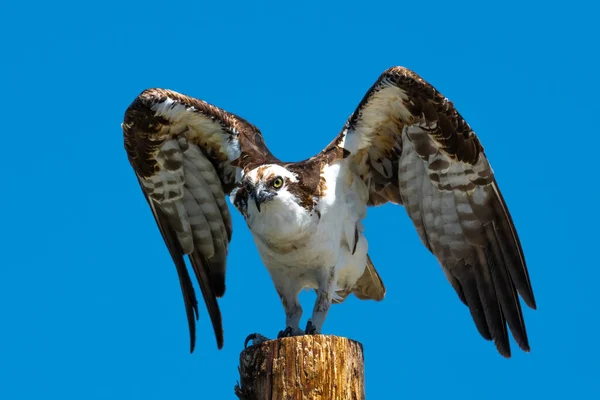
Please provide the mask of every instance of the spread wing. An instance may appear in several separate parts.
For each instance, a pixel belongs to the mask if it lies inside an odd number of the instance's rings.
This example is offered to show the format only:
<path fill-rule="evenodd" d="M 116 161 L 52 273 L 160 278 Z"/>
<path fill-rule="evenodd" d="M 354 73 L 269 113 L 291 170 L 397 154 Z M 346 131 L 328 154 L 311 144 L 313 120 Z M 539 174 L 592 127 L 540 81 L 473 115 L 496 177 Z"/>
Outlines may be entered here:
<path fill-rule="evenodd" d="M 210 316 L 219 349 L 224 344 L 221 316 L 217 300 L 225 291 L 226 256 L 232 233 L 232 222 L 224 196 L 240 185 L 241 168 L 251 162 L 258 162 L 271 156 L 258 129 L 244 120 L 207 103 L 172 91 L 160 89 L 149 89 L 140 94 L 125 112 L 123 125 L 125 148 L 140 185 L 177 269 L 183 294 L 190 333 L 192 353 L 195 345 L 195 321 L 198 317 L 196 294 L 183 257 L 187 255 L 199 285 Z"/>
<path fill-rule="evenodd" d="M 462 300 L 469 308 L 477 328 L 483 337 L 494 342 L 499 352 L 506 357 L 510 357 L 510 350 L 506 322 L 519 346 L 526 351 L 530 350 L 518 294 L 532 308 L 536 307 L 525 261 L 516 230 L 480 141 L 449 100 L 416 74 L 406 68 L 394 67 L 384 72 L 365 96 L 334 143 L 352 153 L 353 167 L 369 187 L 369 206 L 391 202 L 404 205 L 423 243 L 438 259 L 446 276 Z"/>

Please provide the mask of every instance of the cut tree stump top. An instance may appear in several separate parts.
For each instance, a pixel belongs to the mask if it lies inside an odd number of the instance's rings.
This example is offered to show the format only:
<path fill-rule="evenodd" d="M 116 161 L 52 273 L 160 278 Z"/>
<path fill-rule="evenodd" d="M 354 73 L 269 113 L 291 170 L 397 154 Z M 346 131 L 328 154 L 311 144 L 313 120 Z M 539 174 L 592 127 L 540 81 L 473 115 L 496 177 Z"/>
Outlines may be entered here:
<path fill-rule="evenodd" d="M 237 396 L 243 400 L 289 400 L 304 399 L 327 400 L 364 400 L 364 363 L 362 345 L 358 342 L 342 337 L 323 335 L 303 335 L 267 341 L 244 349 L 240 355 L 240 382 L 236 389 Z"/>

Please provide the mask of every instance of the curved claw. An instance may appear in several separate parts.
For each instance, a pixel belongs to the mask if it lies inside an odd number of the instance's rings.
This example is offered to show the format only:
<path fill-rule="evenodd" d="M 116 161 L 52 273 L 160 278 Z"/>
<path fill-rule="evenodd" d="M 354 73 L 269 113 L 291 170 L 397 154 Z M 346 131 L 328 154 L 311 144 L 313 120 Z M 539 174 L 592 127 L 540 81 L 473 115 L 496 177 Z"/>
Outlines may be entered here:
<path fill-rule="evenodd" d="M 277 337 L 278 339 L 292 336 L 292 327 L 287 326 L 286 329 L 279 332 Z"/>
<path fill-rule="evenodd" d="M 262 335 L 257 333 L 254 333 L 247 336 L 244 343 L 244 349 L 248 348 L 248 343 L 252 341 L 252 346 L 262 343 L 266 341 L 271 340 L 270 339 Z"/>
<path fill-rule="evenodd" d="M 319 333 L 316 328 L 313 324 L 312 321 L 308 320 L 307 325 L 305 331 L 306 334 L 317 334 Z"/>
<path fill-rule="evenodd" d="M 278 336 L 277 337 L 278 339 L 283 338 L 295 336 L 299 336 L 304 334 L 304 331 L 296 327 L 296 328 L 289 326 L 284 330 L 279 332 Z"/>

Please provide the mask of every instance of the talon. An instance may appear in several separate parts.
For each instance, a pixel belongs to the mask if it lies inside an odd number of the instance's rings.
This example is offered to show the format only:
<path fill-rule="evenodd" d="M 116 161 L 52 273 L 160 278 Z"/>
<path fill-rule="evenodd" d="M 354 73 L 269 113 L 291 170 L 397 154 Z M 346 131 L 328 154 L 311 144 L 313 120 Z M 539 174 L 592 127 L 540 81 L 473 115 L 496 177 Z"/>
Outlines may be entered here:
<path fill-rule="evenodd" d="M 306 334 L 318 334 L 316 327 L 313 325 L 312 321 L 308 320 L 307 325 L 305 331 Z"/>
<path fill-rule="evenodd" d="M 289 326 L 284 330 L 279 332 L 278 337 L 278 339 L 281 338 L 296 336 L 300 336 L 305 334 L 305 332 L 301 329 L 297 327 L 293 327 Z"/>
<path fill-rule="evenodd" d="M 285 328 L 285 330 L 280 331 L 277 337 L 278 339 L 281 338 L 293 336 L 293 328 L 289 326 Z"/>
<path fill-rule="evenodd" d="M 252 342 L 251 346 L 257 345 L 269 340 L 271 340 L 270 339 L 262 335 L 257 333 L 254 333 L 247 336 L 244 343 L 244 349 L 248 348 L 248 342 Z"/>

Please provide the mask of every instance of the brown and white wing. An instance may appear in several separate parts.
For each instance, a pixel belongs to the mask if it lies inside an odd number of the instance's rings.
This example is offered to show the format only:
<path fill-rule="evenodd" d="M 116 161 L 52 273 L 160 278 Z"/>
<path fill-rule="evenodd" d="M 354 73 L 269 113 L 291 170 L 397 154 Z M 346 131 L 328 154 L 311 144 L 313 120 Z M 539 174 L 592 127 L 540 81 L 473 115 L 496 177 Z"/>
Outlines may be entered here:
<path fill-rule="evenodd" d="M 200 288 L 210 316 L 219 349 L 223 344 L 222 320 L 217 300 L 225 291 L 226 256 L 232 233 L 232 222 L 224 196 L 240 185 L 241 166 L 246 163 L 270 156 L 259 130 L 244 120 L 207 103 L 172 91 L 160 89 L 150 89 L 141 93 L 126 110 L 123 125 L 125 148 L 130 161 L 178 272 L 189 325 L 192 352 L 195 345 L 195 321 L 198 317 L 197 301 L 194 289 L 184 261 L 184 255 L 188 256 Z"/>
<path fill-rule="evenodd" d="M 484 338 L 494 341 L 499 352 L 507 358 L 510 352 L 506 321 L 518 345 L 525 351 L 530 350 L 518 295 L 533 309 L 536 305 L 522 249 L 513 223 L 479 139 L 451 102 L 415 73 L 403 67 L 394 67 L 384 72 L 368 92 L 347 122 L 341 134 L 332 144 L 340 146 L 352 153 L 353 167 L 361 176 L 369 188 L 369 206 L 390 202 L 404 205 L 423 243 L 438 259 L 446 276 L 462 300 L 469 308 L 477 328 Z"/>

